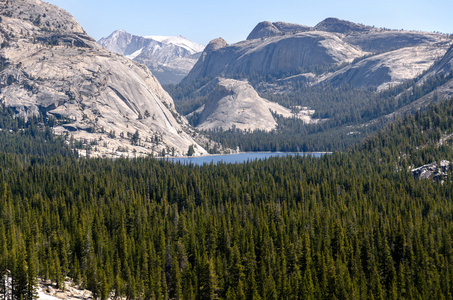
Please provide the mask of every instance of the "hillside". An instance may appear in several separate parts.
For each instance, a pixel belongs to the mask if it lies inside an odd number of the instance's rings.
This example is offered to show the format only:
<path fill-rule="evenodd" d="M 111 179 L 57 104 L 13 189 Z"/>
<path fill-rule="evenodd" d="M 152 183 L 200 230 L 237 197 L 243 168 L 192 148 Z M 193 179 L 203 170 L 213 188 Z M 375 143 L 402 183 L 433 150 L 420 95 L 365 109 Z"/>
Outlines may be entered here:
<path fill-rule="evenodd" d="M 195 142 L 192 136 L 196 136 L 185 119 L 175 111 L 173 100 L 162 88 L 158 81 L 146 67 L 118 54 L 114 54 L 99 46 L 83 29 L 70 14 L 50 4 L 37 0 L 1 1 L 0 42 L 1 46 L 0 55 L 1 66 L 0 75 L 0 98 L 3 105 L 14 108 L 18 116 L 27 118 L 41 114 L 46 118 L 54 120 L 53 127 L 56 133 L 82 141 L 85 155 L 117 157 L 169 153 L 176 155 L 186 154 L 189 147 L 195 145 L 196 155 L 207 152 Z"/>
<path fill-rule="evenodd" d="M 192 114 L 191 118 L 193 123 L 198 129 L 205 130 L 213 130 L 220 129 L 224 130 L 235 129 L 242 131 L 252 131 L 259 130 L 268 132 L 273 130 L 277 127 L 276 115 L 286 118 L 297 118 L 308 124 L 318 122 L 310 117 L 315 112 L 305 109 L 298 109 L 298 112 L 293 111 L 278 104 L 267 100 L 260 97 L 253 87 L 246 82 L 229 79 L 218 78 L 213 80 L 209 85 L 215 85 L 213 91 L 209 94 L 206 102 L 202 108 Z"/>

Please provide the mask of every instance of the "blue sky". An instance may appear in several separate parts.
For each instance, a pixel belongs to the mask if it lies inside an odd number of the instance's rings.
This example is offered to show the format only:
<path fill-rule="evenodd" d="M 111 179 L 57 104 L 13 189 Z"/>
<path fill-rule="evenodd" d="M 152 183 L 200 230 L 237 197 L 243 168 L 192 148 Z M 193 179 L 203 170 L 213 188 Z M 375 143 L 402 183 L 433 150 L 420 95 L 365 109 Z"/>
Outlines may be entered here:
<path fill-rule="evenodd" d="M 273 21 L 281 21 L 313 26 L 327 17 L 334 17 L 368 25 L 385 28 L 430 31 L 437 31 L 447 33 L 453 33 L 453 0 L 382 0 L 378 1 L 360 0 L 249 0 L 230 0 L 226 1 L 206 0 L 193 1 L 181 0 L 160 1 L 126 0 L 44 0 L 67 10 L 74 16 L 90 35 L 96 39 L 107 36 L 116 29 L 122 29 L 136 35 L 181 35 L 195 42 L 206 44 L 211 40 L 218 37 L 224 38 L 228 43 L 232 43 L 244 40 L 257 23 L 264 20 Z"/>

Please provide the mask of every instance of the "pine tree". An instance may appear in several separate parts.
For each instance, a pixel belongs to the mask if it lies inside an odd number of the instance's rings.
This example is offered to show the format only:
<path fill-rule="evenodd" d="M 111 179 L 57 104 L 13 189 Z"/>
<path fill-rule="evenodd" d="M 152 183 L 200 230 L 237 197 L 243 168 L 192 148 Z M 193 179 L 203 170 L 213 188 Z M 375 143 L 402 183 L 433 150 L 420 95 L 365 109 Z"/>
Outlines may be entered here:
<path fill-rule="evenodd" d="M 14 299 L 29 299 L 27 298 L 29 287 L 28 274 L 27 267 L 28 263 L 27 262 L 27 254 L 24 243 L 23 239 L 19 236 L 17 252 L 15 252 L 13 263 L 12 282 L 12 295 Z"/>
<path fill-rule="evenodd" d="M 171 289 L 172 293 L 171 294 L 171 298 L 174 299 L 182 299 L 182 286 L 181 271 L 179 265 L 179 263 L 177 259 L 173 259 L 171 265 L 171 279 L 172 277 L 171 285 L 172 283 Z"/>
<path fill-rule="evenodd" d="M 5 299 L 7 299 L 8 287 L 7 281 L 8 275 L 7 271 L 8 267 L 8 255 L 9 253 L 7 247 L 7 241 L 5 231 L 4 223 L 0 221 L 0 298 Z"/>
<path fill-rule="evenodd" d="M 38 287 L 37 276 L 37 267 L 36 269 L 37 261 L 36 252 L 33 238 L 31 236 L 27 245 L 27 289 L 25 294 L 24 299 L 30 300 L 38 298 L 37 285 Z"/>
<path fill-rule="evenodd" d="M 313 300 L 315 299 L 315 290 L 313 282 L 311 268 L 307 268 L 304 273 L 303 281 L 302 286 L 302 293 L 301 297 L 302 299 Z"/>
<path fill-rule="evenodd" d="M 206 300 L 218 299 L 218 287 L 217 276 L 212 259 L 208 260 L 205 256 L 202 269 L 199 275 L 199 299 Z"/>

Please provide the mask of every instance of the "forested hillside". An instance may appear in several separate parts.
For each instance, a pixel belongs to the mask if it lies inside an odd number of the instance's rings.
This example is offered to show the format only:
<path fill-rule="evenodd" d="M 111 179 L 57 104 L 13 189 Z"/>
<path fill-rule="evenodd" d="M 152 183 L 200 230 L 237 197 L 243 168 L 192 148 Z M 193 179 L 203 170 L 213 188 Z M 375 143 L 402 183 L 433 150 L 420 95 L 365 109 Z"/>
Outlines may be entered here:
<path fill-rule="evenodd" d="M 335 153 L 318 158 L 290 157 L 233 165 L 185 166 L 152 159 L 79 159 L 48 131 L 32 124 L 17 123 L 17 130 L 8 131 L 14 122 L 5 115 L 2 125 L 0 163 L 0 271 L 2 276 L 12 276 L 12 287 L 0 285 L 0 299 L 10 292 L 14 299 L 33 299 L 36 293 L 33 287 L 37 276 L 50 279 L 61 287 L 66 276 L 92 291 L 95 298 L 106 299 L 124 296 L 130 299 L 451 299 L 453 295 L 453 183 L 450 177 L 442 184 L 428 180 L 414 179 L 409 167 L 443 159 L 453 160 L 453 151 L 446 137 L 453 132 L 453 102 L 449 101 L 391 125 L 388 129 L 346 153 Z M 4 146 L 13 136 L 18 146 L 29 142 L 32 128 L 39 143 L 49 142 L 53 153 L 31 152 L 31 146 L 19 153 Z"/>

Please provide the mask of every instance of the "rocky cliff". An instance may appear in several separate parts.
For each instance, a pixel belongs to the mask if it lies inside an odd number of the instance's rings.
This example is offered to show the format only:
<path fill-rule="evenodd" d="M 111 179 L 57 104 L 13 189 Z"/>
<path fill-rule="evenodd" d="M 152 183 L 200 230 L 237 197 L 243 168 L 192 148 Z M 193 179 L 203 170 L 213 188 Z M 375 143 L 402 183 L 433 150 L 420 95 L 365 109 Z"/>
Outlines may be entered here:
<path fill-rule="evenodd" d="M 0 67 L 0 98 L 2 104 L 15 108 L 18 115 L 25 117 L 42 113 L 48 118 L 55 119 L 54 130 L 58 133 L 83 141 L 93 156 L 124 156 L 170 153 L 184 155 L 193 144 L 197 154 L 206 153 L 192 138 L 193 133 L 185 119 L 176 113 L 172 99 L 162 88 L 157 80 L 146 67 L 118 54 L 113 54 L 97 44 L 83 29 L 70 14 L 55 6 L 38 0 L 0 0 Z"/>
<path fill-rule="evenodd" d="M 443 74 L 447 75 L 453 72 L 453 45 L 452 45 L 441 59 L 435 64 L 433 66 L 426 75 L 426 77 L 427 77 L 438 74 Z"/>
<path fill-rule="evenodd" d="M 215 85 L 214 89 L 210 94 L 204 106 L 199 112 L 198 123 L 197 128 L 204 130 L 210 130 L 220 128 L 227 130 L 233 128 L 239 129 L 245 131 L 252 131 L 257 130 L 270 131 L 276 128 L 277 123 L 272 114 L 277 114 L 287 118 L 295 117 L 301 119 L 306 123 L 317 123 L 311 117 L 315 112 L 308 109 L 297 109 L 297 113 L 276 103 L 267 100 L 260 97 L 253 87 L 246 82 L 231 79 L 217 78 L 211 83 Z"/>
<path fill-rule="evenodd" d="M 448 177 L 450 169 L 452 164 L 450 161 L 446 160 L 441 160 L 438 165 L 437 162 L 435 162 L 418 167 L 411 170 L 415 178 L 424 179 L 430 179 L 438 181 L 443 181 Z"/>
<path fill-rule="evenodd" d="M 101 45 L 113 52 L 123 54 L 130 58 L 147 66 L 154 74 L 161 84 L 172 84 L 179 83 L 190 71 L 200 56 L 205 46 L 190 41 L 180 36 L 173 37 L 157 36 L 150 36 L 144 37 L 130 34 L 122 30 L 117 30 L 108 37 L 97 41 Z"/>

